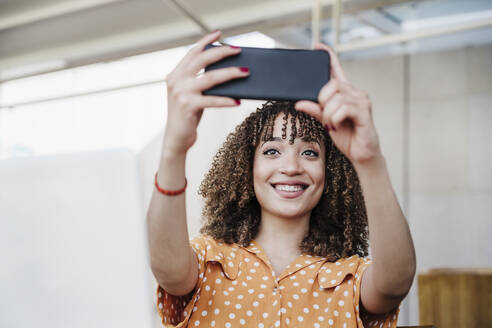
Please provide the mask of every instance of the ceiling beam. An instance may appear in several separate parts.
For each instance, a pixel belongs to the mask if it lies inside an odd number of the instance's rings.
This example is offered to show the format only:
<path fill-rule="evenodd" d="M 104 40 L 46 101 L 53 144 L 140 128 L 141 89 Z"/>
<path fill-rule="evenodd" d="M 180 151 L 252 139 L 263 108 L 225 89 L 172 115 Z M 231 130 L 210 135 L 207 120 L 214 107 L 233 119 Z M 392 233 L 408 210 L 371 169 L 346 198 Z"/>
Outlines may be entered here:
<path fill-rule="evenodd" d="M 15 9 L 13 13 L 9 14 L 8 10 L 2 13 L 0 17 L 0 31 L 21 26 L 56 17 L 80 11 L 107 5 L 116 2 L 123 0 L 79 0 L 71 1 L 61 1 L 42 6 L 38 6 L 34 3 L 30 9 L 15 13 Z"/>

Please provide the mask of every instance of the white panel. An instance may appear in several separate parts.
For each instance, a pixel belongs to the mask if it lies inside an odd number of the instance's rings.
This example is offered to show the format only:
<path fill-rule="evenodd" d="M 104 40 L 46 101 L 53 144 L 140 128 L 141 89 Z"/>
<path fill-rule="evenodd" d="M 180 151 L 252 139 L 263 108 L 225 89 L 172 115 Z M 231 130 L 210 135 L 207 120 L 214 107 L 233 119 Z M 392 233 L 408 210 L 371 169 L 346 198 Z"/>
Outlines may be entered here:
<path fill-rule="evenodd" d="M 149 283 L 149 268 L 140 190 L 140 183 L 135 155 L 125 149 L 101 152 L 14 159 L 0 162 L 0 266 L 0 288 L 1 292 L 0 327 L 64 327 L 150 327 L 151 317 L 151 300 L 148 293 Z"/>

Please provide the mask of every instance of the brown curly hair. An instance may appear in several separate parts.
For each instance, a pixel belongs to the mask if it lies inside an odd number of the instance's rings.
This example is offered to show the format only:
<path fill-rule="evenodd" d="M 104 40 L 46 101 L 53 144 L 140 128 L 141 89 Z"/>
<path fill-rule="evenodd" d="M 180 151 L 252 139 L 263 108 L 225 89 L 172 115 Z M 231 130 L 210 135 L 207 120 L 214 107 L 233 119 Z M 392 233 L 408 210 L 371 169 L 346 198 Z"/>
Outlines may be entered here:
<path fill-rule="evenodd" d="M 325 189 L 318 203 L 311 213 L 309 230 L 299 246 L 300 252 L 312 255 L 325 257 L 330 261 L 335 261 L 341 258 L 357 255 L 363 257 L 368 255 L 368 237 L 367 214 L 357 173 L 349 160 L 337 148 L 319 121 L 305 113 L 296 111 L 292 101 L 269 101 L 252 113 L 229 134 L 222 146 L 214 157 L 211 168 L 203 180 L 199 189 L 199 194 L 204 197 L 205 203 L 203 210 L 203 226 L 199 231 L 227 244 L 235 243 L 247 247 L 257 234 L 261 218 L 261 208 L 255 196 L 253 185 L 253 161 L 256 148 L 261 140 L 265 141 L 272 139 L 274 123 L 278 115 L 283 114 L 282 138 L 286 139 L 288 120 L 290 116 L 292 129 L 289 138 L 291 145 L 297 136 L 306 141 L 315 141 L 325 145 L 326 153 Z"/>

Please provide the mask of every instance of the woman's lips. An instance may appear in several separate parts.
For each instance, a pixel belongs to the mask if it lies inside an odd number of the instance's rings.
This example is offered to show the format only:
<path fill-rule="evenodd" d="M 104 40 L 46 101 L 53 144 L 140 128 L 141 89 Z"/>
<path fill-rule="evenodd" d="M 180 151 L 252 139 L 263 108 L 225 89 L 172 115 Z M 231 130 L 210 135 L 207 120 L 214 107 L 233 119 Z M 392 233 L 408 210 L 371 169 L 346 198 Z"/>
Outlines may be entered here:
<path fill-rule="evenodd" d="M 272 185 L 272 187 L 278 195 L 279 195 L 283 198 L 292 199 L 292 198 L 296 198 L 300 196 L 304 193 L 307 186 L 300 186 L 294 191 L 280 190 L 275 186 L 279 186 L 281 188 L 284 186 L 289 186 L 286 188 L 291 188 L 294 186 L 290 185 Z"/>

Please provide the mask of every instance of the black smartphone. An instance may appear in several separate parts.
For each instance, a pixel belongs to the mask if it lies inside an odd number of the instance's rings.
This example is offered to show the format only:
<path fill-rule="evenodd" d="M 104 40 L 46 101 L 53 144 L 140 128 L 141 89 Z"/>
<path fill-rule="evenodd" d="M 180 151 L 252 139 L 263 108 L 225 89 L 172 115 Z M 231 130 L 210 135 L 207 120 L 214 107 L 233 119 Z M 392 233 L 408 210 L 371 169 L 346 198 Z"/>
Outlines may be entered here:
<path fill-rule="evenodd" d="M 202 92 L 206 95 L 228 96 L 238 99 L 279 100 L 311 100 L 317 102 L 319 91 L 330 80 L 330 57 L 326 51 L 293 49 L 241 47 L 241 53 L 237 55 L 228 57 L 205 68 L 205 71 L 233 66 L 240 67 L 248 67 L 250 71 L 249 77 L 229 81 Z M 215 45 L 207 45 L 206 49 L 213 47 Z"/>

